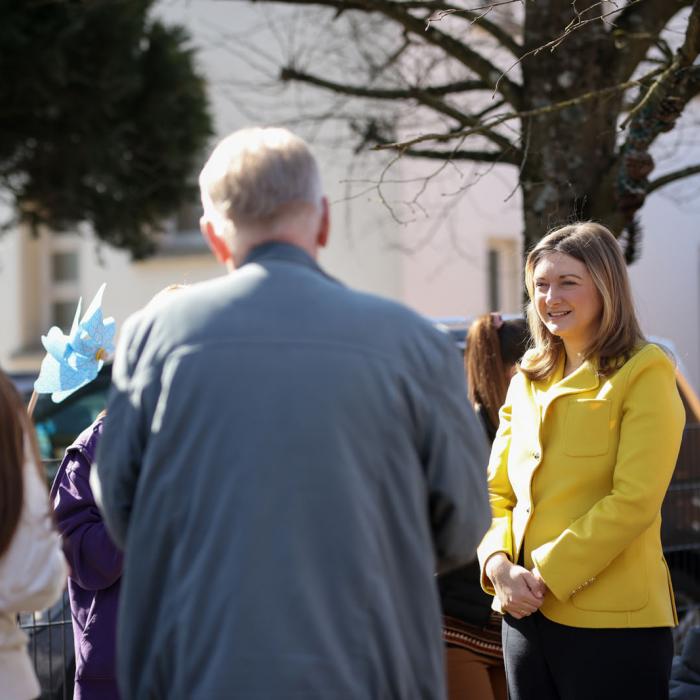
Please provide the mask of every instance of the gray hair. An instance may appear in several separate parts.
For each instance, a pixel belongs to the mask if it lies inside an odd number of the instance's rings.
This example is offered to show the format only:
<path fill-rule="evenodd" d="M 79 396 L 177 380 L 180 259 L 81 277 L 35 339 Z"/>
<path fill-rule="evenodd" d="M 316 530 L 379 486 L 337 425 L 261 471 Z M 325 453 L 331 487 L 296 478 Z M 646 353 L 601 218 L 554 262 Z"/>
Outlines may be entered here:
<path fill-rule="evenodd" d="M 209 215 L 214 215 L 226 226 L 244 227 L 272 222 L 280 213 L 283 207 L 292 204 L 309 204 L 316 208 L 320 207 L 323 194 L 318 166 L 306 143 L 300 138 L 283 128 L 263 128 L 255 127 L 240 130 L 223 139 L 216 147 L 202 170 L 199 180 L 204 211 Z"/>

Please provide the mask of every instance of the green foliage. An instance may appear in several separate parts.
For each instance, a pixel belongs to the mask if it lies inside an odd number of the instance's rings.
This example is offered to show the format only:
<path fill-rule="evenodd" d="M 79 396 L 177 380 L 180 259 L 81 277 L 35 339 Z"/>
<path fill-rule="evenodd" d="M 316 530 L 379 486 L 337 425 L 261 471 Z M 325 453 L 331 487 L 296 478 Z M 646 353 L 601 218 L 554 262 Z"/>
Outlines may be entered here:
<path fill-rule="evenodd" d="M 83 220 L 91 223 L 100 239 L 131 252 L 136 259 L 153 251 L 153 238 L 163 219 L 194 194 L 191 181 L 212 130 L 204 80 L 196 71 L 187 33 L 180 27 L 166 26 L 147 17 L 154 0 L 0 0 L 0 184 L 14 196 L 16 217 L 35 226 L 43 222 L 55 230 L 67 230 Z"/>

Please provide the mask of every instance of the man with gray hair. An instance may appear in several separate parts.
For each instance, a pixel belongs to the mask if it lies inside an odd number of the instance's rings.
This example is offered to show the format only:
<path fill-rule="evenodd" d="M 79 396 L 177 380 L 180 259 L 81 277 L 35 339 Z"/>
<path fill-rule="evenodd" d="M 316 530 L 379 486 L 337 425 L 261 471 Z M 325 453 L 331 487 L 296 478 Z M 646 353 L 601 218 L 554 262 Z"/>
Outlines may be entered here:
<path fill-rule="evenodd" d="M 460 358 L 448 337 L 402 305 L 345 288 L 322 271 L 315 259 L 329 236 L 329 214 L 315 161 L 303 141 L 284 129 L 247 129 L 230 135 L 217 146 L 200 175 L 203 205 L 202 230 L 215 255 L 233 271 L 231 275 L 189 288 L 145 310 L 125 323 L 113 369 L 113 386 L 97 467 L 108 526 L 125 551 L 118 648 L 119 677 L 124 698 L 213 699 L 439 699 L 445 694 L 439 607 L 434 572 L 469 561 L 490 520 L 485 481 L 487 452 L 482 432 L 468 404 Z"/>

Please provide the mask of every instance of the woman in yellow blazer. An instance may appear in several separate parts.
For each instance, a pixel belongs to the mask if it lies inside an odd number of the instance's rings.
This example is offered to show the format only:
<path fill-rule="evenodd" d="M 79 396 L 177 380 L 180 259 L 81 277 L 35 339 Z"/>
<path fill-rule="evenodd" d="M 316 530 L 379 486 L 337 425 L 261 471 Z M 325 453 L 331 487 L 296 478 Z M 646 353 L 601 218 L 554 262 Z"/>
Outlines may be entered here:
<path fill-rule="evenodd" d="M 683 406 L 676 388 L 674 366 L 663 350 L 644 341 L 635 314 L 625 265 L 618 242 L 607 229 L 595 223 L 577 223 L 550 232 L 528 255 L 525 282 L 529 293 L 528 320 L 534 342 L 511 383 L 489 462 L 489 485 L 493 522 L 479 549 L 483 589 L 495 595 L 494 607 L 504 612 L 503 641 L 510 700 L 603 700 L 659 700 L 667 698 L 672 652 L 671 628 L 677 621 L 671 583 L 660 542 L 660 508 L 675 465 L 685 419 Z"/>

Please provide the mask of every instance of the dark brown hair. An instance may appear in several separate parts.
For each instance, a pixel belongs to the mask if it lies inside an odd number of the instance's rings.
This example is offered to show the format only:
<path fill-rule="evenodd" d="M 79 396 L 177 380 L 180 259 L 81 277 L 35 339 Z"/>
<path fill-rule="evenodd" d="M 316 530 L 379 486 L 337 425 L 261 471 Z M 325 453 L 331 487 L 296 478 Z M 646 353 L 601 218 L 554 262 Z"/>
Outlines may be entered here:
<path fill-rule="evenodd" d="M 25 444 L 29 444 L 33 459 L 38 469 L 40 464 L 36 440 L 33 429 L 26 414 L 26 410 L 14 386 L 4 373 L 0 370 L 0 556 L 4 555 L 10 544 L 21 516 L 24 497 L 24 483 L 23 478 L 25 458 Z"/>
<path fill-rule="evenodd" d="M 479 404 L 484 407 L 493 426 L 498 426 L 498 413 L 505 400 L 509 381 L 506 371 L 508 367 L 516 365 L 528 347 L 529 339 L 527 324 L 523 319 L 501 320 L 498 315 L 487 314 L 477 318 L 468 329 L 465 367 L 467 375 L 469 400 L 473 404 Z"/>

